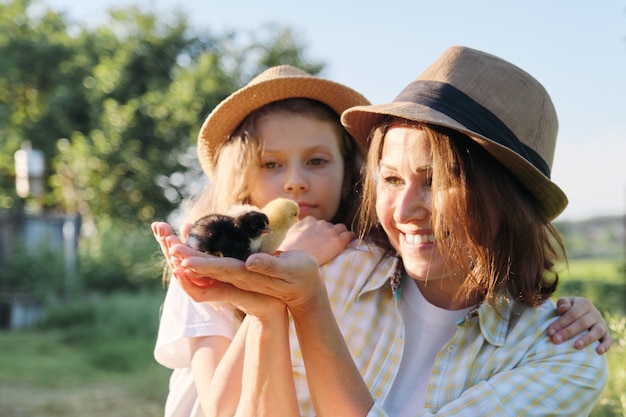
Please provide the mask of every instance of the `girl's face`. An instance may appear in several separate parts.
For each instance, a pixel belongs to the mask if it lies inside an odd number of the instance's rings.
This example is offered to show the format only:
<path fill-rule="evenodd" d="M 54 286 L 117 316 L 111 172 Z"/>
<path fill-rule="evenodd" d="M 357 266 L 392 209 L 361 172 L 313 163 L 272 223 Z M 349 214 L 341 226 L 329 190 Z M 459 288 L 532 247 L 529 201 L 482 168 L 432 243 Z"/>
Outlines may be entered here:
<path fill-rule="evenodd" d="M 304 115 L 279 112 L 262 118 L 256 123 L 261 145 L 261 165 L 258 175 L 249 180 L 250 203 L 261 207 L 277 197 L 289 198 L 297 202 L 300 210 L 300 219 L 309 216 L 329 221 L 333 218 L 339 207 L 343 182 L 344 164 L 339 144 L 340 139 L 336 130 L 331 123 Z"/>
<path fill-rule="evenodd" d="M 395 124 L 388 131 L 385 137 L 380 162 L 376 190 L 377 195 L 376 208 L 378 218 L 392 245 L 401 257 L 406 271 L 417 283 L 423 294 L 430 302 L 443 308 L 450 308 L 458 287 L 450 280 L 444 280 L 451 277 L 437 246 L 432 225 L 432 194 L 431 190 L 432 176 L 432 159 L 430 142 L 423 130 L 413 127 Z"/>

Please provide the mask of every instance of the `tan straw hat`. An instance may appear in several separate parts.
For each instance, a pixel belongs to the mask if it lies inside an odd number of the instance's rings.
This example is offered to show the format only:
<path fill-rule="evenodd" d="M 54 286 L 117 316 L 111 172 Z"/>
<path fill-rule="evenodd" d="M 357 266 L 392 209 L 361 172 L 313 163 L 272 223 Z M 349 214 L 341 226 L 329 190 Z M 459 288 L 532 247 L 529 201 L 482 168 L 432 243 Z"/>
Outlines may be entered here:
<path fill-rule="evenodd" d="M 218 146 L 224 142 L 251 112 L 267 104 L 280 100 L 292 98 L 306 98 L 319 101 L 329 106 L 340 116 L 344 110 L 354 106 L 370 104 L 368 100 L 358 92 L 341 84 L 313 76 L 297 68 L 285 65 L 270 68 L 258 75 L 245 86 L 232 94 L 224 100 L 208 115 L 201 128 L 198 139 L 198 155 L 202 168 L 206 174 L 210 176 L 214 165 L 213 159 Z"/>
<path fill-rule="evenodd" d="M 510 63 L 490 54 L 464 47 L 455 46 L 448 49 L 413 82 L 409 85 L 389 104 L 354 107 L 343 113 L 341 121 L 356 140 L 366 143 L 370 132 L 385 115 L 452 128 L 466 134 L 482 146 L 505 166 L 533 193 L 547 216 L 552 219 L 562 212 L 568 203 L 566 195 L 550 178 L 558 127 L 557 115 L 551 99 L 542 85 L 525 71 Z"/>

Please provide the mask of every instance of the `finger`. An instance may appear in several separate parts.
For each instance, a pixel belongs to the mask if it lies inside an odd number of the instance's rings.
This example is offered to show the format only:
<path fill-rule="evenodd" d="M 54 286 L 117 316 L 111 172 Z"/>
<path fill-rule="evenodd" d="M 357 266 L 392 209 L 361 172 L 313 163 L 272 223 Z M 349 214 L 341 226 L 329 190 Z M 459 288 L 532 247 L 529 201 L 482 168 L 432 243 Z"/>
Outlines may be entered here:
<path fill-rule="evenodd" d="M 596 349 L 597 353 L 600 354 L 606 353 L 610 348 L 612 344 L 612 336 L 608 332 L 600 339 L 600 343 Z"/>
<path fill-rule="evenodd" d="M 172 248 L 173 253 L 182 257 L 181 263 L 181 267 L 200 276 L 208 276 L 218 281 L 238 286 L 244 289 L 248 289 L 251 287 L 248 282 L 255 279 L 254 275 L 258 275 L 246 270 L 243 262 L 237 259 L 228 257 L 218 257 L 197 252 L 190 248 L 187 248 L 183 245 L 178 245 Z"/>
<path fill-rule="evenodd" d="M 289 251 L 276 256 L 261 253 L 252 255 L 248 258 L 245 264 L 237 259 L 224 257 L 224 258 L 207 256 L 201 257 L 194 256 L 183 259 L 181 266 L 192 270 L 201 275 L 209 276 L 217 280 L 232 284 L 241 289 L 275 297 L 284 301 L 298 295 L 299 288 L 296 284 L 306 286 L 306 279 L 312 276 L 319 282 L 319 270 L 315 258 L 305 252 Z"/>
<path fill-rule="evenodd" d="M 571 298 L 567 297 L 563 297 L 557 300 L 557 310 L 561 315 L 568 311 L 572 306 Z"/>
<path fill-rule="evenodd" d="M 154 222 L 151 226 L 152 231 L 156 241 L 158 242 L 162 250 L 162 252 L 165 247 L 166 249 L 165 239 L 167 236 L 166 228 L 164 227 L 162 222 Z"/>
<path fill-rule="evenodd" d="M 193 281 L 188 279 L 184 279 L 184 274 L 178 274 L 181 287 L 195 302 L 218 302 L 231 304 L 248 314 L 257 316 L 261 316 L 284 308 L 284 303 L 279 303 L 277 299 L 240 289 L 230 284 L 208 279 L 206 286 L 198 285 Z"/>
<path fill-rule="evenodd" d="M 561 315 L 555 322 L 551 324 L 547 330 L 548 335 L 553 337 L 558 333 L 574 324 L 574 327 L 570 328 L 568 332 L 560 334 L 562 341 L 567 340 L 578 333 L 591 327 L 594 323 L 603 322 L 601 315 L 591 302 L 586 299 L 579 297 L 567 297 L 557 300 L 557 312 Z"/>
<path fill-rule="evenodd" d="M 183 224 L 180 230 L 181 235 L 186 242 L 189 232 L 193 225 L 189 223 L 185 223 L 187 224 Z"/>
<path fill-rule="evenodd" d="M 188 278 L 184 269 L 176 268 L 173 273 L 178 280 L 181 287 L 195 302 L 214 301 L 212 302 L 224 301 L 222 295 L 220 298 L 219 290 L 220 286 L 228 285 L 221 282 L 206 278 L 202 281 Z"/>
<path fill-rule="evenodd" d="M 576 349 L 582 349 L 590 345 L 596 341 L 600 341 L 599 345 L 596 348 L 597 353 L 602 354 L 609 350 L 612 343 L 612 339 L 609 333 L 603 324 L 597 323 L 591 327 L 588 333 L 580 337 L 575 341 L 574 345 Z"/>
<path fill-rule="evenodd" d="M 345 224 L 341 223 L 338 223 L 333 225 L 333 229 L 338 233 L 342 233 L 348 231 L 347 227 Z"/>
<path fill-rule="evenodd" d="M 161 251 L 165 258 L 167 262 L 171 265 L 171 257 L 169 252 L 170 244 L 170 239 L 173 234 L 172 228 L 169 224 L 162 222 L 156 222 L 151 225 L 154 236 L 156 240 L 159 245 Z"/>
<path fill-rule="evenodd" d="M 282 253 L 278 256 L 270 256 L 263 254 L 256 254 L 252 255 L 246 260 L 245 264 L 246 270 L 285 281 L 289 282 L 290 280 L 308 272 L 315 272 L 319 271 L 317 262 L 313 256 L 303 251 L 288 251 Z"/>

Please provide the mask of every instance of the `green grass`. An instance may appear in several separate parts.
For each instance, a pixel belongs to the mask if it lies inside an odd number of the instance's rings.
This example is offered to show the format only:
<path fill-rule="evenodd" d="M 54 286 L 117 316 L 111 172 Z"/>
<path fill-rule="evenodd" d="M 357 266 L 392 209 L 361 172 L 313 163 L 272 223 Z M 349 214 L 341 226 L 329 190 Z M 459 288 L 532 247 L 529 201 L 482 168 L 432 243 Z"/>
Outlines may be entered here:
<path fill-rule="evenodd" d="M 563 271 L 563 280 L 574 280 L 597 281 L 615 283 L 624 283 L 626 280 L 626 273 L 624 270 L 624 261 L 600 259 L 577 259 L 569 261 L 569 270 Z"/>
<path fill-rule="evenodd" d="M 606 314 L 626 314 L 626 274 L 623 262 L 613 260 L 597 259 L 577 259 L 570 262 L 567 271 L 563 265 L 560 270 L 560 283 L 554 298 L 566 295 L 573 296 L 582 296 L 590 299 L 599 310 Z"/>
<path fill-rule="evenodd" d="M 140 417 L 162 416 L 170 371 L 160 366 L 152 360 L 144 361 L 130 372 L 107 368 L 94 363 L 92 353 L 82 346 L 69 345 L 60 331 L 30 331 L 26 332 L 0 332 L 0 415 L 4 417 L 38 416 L 53 417 L 103 416 L 118 417 Z M 151 358 L 153 343 L 143 342 L 140 351 L 146 358 Z M 125 341 L 117 341 L 121 346 Z M 136 350 L 139 344 L 133 343 Z"/>
<path fill-rule="evenodd" d="M 141 294 L 119 294 L 96 300 L 56 306 L 50 309 L 40 329 L 0 333 L 0 417 L 77 417 L 81 416 L 140 417 L 162 416 L 168 389 L 170 371 L 157 364 L 152 356 L 158 325 L 159 308 L 163 298 L 162 292 Z"/>

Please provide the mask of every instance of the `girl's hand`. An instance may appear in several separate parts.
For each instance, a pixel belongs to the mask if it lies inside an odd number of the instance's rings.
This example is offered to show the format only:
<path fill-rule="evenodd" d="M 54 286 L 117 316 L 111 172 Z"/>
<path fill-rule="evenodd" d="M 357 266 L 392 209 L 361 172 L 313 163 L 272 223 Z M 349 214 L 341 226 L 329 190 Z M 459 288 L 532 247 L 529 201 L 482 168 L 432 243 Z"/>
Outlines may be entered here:
<path fill-rule="evenodd" d="M 220 258 L 207 255 L 203 256 L 190 256 L 186 248 L 182 245 L 175 245 L 170 250 L 171 254 L 181 258 L 180 270 L 177 274 L 182 273 L 182 277 L 187 277 L 191 273 L 196 276 L 211 277 L 211 281 L 218 281 L 209 283 L 205 291 L 189 292 L 193 296 L 202 301 L 211 300 L 215 301 L 215 297 L 225 297 L 216 301 L 226 301 L 237 305 L 237 297 L 243 294 L 233 290 L 229 287 L 232 294 L 228 292 L 222 284 L 231 284 L 238 289 L 271 296 L 280 300 L 293 311 L 304 312 L 318 300 L 320 296 L 326 297 L 326 290 L 319 273 L 319 267 L 315 258 L 307 252 L 295 251 L 284 252 L 277 256 L 260 253 L 251 255 L 244 263 L 234 258 Z M 241 309 L 245 311 L 246 307 L 242 305 Z"/>
<path fill-rule="evenodd" d="M 297 250 L 309 252 L 317 259 L 319 266 L 331 260 L 336 256 L 355 238 L 355 234 L 347 229 L 344 224 L 333 224 L 324 220 L 320 220 L 307 216 L 292 226 L 289 230 L 285 239 L 281 245 L 279 251 Z"/>
<path fill-rule="evenodd" d="M 608 331 L 608 327 L 601 314 L 593 304 L 587 299 L 580 297 L 562 297 L 557 302 L 557 310 L 561 317 L 549 326 L 547 333 L 552 339 L 554 343 L 558 344 L 570 339 L 577 335 L 588 330 L 589 332 L 577 338 L 574 345 L 577 349 L 581 349 L 596 341 L 601 341 L 596 349 L 597 353 L 602 354 L 609 350 L 612 343 L 612 337 Z"/>

